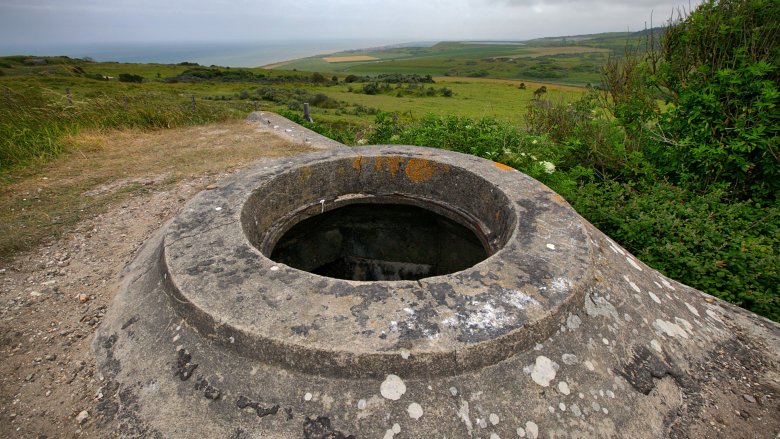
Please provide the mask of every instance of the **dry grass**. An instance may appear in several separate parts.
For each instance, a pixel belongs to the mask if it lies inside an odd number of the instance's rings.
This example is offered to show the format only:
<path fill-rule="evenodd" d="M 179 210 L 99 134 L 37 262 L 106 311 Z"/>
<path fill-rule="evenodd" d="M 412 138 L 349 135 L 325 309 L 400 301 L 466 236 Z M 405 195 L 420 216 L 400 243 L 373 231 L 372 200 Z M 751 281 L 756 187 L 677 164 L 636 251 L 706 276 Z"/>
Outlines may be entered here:
<path fill-rule="evenodd" d="M 85 131 L 68 138 L 68 153 L 47 165 L 30 168 L 12 177 L 12 182 L 3 184 L 0 199 L 0 260 L 7 259 L 16 252 L 28 249 L 48 238 L 57 236 L 83 219 L 101 213 L 109 203 L 118 202 L 135 194 L 149 192 L 184 179 L 228 171 L 245 165 L 261 157 L 281 157 L 308 151 L 307 147 L 286 142 L 270 134 L 258 131 L 254 125 L 243 120 L 202 126 L 153 131 L 129 130 L 103 132 L 97 131 Z"/>
<path fill-rule="evenodd" d="M 322 58 L 324 62 L 333 63 L 347 62 L 364 61 L 372 61 L 380 59 L 375 57 L 369 56 L 338 56 L 334 57 L 326 57 Z"/>

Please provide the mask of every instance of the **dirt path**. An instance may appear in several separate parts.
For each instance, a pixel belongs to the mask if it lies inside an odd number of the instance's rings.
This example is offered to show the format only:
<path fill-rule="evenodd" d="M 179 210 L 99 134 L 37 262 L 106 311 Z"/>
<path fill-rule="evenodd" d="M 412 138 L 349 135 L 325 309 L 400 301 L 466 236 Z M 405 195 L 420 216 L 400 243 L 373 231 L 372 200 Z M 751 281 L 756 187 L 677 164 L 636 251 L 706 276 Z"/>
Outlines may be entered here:
<path fill-rule="evenodd" d="M 93 335 L 116 290 L 118 274 L 148 236 L 173 216 L 196 193 L 258 158 L 277 157 L 309 151 L 308 147 L 270 134 L 256 123 L 236 122 L 227 124 L 143 133 L 90 134 L 90 140 L 103 135 L 99 151 L 91 150 L 89 160 L 98 160 L 126 150 L 131 161 L 133 149 L 163 150 L 172 143 L 192 149 L 192 156 L 213 158 L 209 163 L 187 164 L 187 172 L 177 174 L 177 159 L 155 166 L 127 166 L 135 171 L 121 173 L 121 178 L 110 178 L 94 187 L 84 187 L 83 197 L 122 192 L 123 187 L 141 182 L 144 191 L 128 191 L 125 196 L 116 196 L 107 201 L 104 212 L 82 220 L 59 239 L 52 240 L 0 266 L 0 438 L 36 438 L 99 437 L 110 435 L 111 428 L 102 429 L 93 409 L 103 398 L 103 382 L 96 372 L 90 346 Z M 47 167 L 47 175 L 57 175 L 62 183 L 83 179 L 85 170 L 75 164 L 88 158 L 74 154 Z M 5 189 L 6 194 L 25 190 L 23 182 Z"/>

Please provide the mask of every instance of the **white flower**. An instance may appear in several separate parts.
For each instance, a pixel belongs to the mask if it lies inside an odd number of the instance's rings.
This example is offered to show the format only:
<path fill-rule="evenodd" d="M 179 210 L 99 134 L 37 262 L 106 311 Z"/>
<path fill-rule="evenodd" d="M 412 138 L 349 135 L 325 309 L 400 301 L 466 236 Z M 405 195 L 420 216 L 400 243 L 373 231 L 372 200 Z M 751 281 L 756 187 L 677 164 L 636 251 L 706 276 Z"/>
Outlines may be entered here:
<path fill-rule="evenodd" d="M 357 141 L 358 146 L 359 145 L 366 145 L 367 143 L 367 139 L 363 138 L 362 138 Z"/>
<path fill-rule="evenodd" d="M 555 166 L 553 163 L 546 161 L 540 161 L 542 162 L 538 162 L 544 167 L 545 172 L 549 173 L 547 174 L 552 174 L 555 170 Z"/>

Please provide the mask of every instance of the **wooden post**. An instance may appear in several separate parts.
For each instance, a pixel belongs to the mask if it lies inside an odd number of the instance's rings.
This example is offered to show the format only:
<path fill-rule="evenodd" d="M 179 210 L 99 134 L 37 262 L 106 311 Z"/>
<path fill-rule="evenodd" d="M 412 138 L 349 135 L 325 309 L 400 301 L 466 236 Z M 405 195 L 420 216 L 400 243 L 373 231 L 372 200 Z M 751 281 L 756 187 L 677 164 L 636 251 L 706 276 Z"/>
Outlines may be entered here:
<path fill-rule="evenodd" d="M 191 96 L 191 100 L 192 110 L 195 111 L 196 111 L 196 105 L 195 96 L 193 93 Z"/>
<path fill-rule="evenodd" d="M 4 87 L 4 95 L 6 99 L 10 99 L 11 95 L 10 88 L 6 87 Z"/>
<path fill-rule="evenodd" d="M 257 101 L 253 101 L 254 111 L 258 111 L 259 105 L 258 107 L 258 103 Z"/>
<path fill-rule="evenodd" d="M 304 103 L 304 119 L 309 122 L 313 122 L 313 120 L 310 115 L 309 105 L 308 103 Z"/>
<path fill-rule="evenodd" d="M 67 101 L 68 99 L 69 105 L 73 105 L 72 96 L 71 98 L 70 90 L 71 89 L 67 88 L 65 90 Z"/>
<path fill-rule="evenodd" d="M 123 96 L 123 106 L 125 111 L 127 112 L 128 110 L 128 105 L 129 103 L 127 95 Z"/>

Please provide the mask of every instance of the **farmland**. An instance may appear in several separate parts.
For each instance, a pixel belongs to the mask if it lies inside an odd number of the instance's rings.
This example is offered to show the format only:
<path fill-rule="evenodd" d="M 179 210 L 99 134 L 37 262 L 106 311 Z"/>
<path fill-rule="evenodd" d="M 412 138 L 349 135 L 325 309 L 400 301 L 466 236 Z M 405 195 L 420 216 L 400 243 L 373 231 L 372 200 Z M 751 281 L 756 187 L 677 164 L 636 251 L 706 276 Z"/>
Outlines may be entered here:
<path fill-rule="evenodd" d="M 600 68 L 610 55 L 621 55 L 627 44 L 636 44 L 637 33 L 608 33 L 583 36 L 549 38 L 520 42 L 483 41 L 471 42 L 441 42 L 428 47 L 395 47 L 348 51 L 326 56 L 316 56 L 273 65 L 274 67 L 292 70 L 342 74 L 373 75 L 382 73 L 421 74 L 440 76 L 488 78 L 528 80 L 582 86 L 599 83 Z M 336 63 L 331 60 L 335 58 L 342 58 L 351 62 Z"/>

